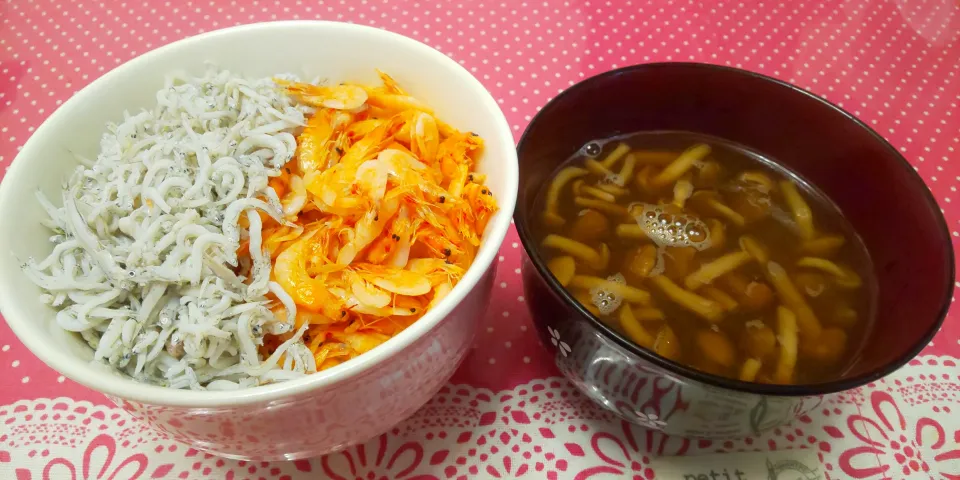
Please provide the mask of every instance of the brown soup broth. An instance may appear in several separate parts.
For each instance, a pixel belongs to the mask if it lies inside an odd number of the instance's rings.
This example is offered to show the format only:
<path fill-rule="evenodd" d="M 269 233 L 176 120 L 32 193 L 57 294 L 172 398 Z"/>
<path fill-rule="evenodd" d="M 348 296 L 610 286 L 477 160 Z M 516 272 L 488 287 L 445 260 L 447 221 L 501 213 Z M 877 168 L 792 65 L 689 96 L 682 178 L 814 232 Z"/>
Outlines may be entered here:
<path fill-rule="evenodd" d="M 729 378 L 768 383 L 810 384 L 836 379 L 853 363 L 863 346 L 873 319 L 876 289 L 870 259 L 861 239 L 836 207 L 822 192 L 770 159 L 735 143 L 689 132 L 643 132 L 590 142 L 568 160 L 552 175 L 552 181 L 571 176 L 557 189 L 548 185 L 539 196 L 536 211 L 544 214 L 532 223 L 544 260 L 571 295 L 603 322 L 628 339 L 681 364 Z M 812 219 L 812 226 L 802 220 L 804 210 L 787 201 L 787 190 L 798 192 Z M 795 323 L 797 355 L 790 368 L 790 329 Z M 666 291 L 672 283 L 696 307 L 678 300 Z M 678 158 L 698 158 L 684 171 Z M 634 288 L 623 292 L 598 279 Z M 721 256 L 737 265 L 721 267 Z M 684 172 L 675 181 L 669 171 Z M 777 264 L 784 275 L 771 275 Z M 659 234 L 657 220 L 667 222 Z M 620 157 L 610 163 L 611 153 Z M 790 288 L 802 298 L 798 302 Z"/>

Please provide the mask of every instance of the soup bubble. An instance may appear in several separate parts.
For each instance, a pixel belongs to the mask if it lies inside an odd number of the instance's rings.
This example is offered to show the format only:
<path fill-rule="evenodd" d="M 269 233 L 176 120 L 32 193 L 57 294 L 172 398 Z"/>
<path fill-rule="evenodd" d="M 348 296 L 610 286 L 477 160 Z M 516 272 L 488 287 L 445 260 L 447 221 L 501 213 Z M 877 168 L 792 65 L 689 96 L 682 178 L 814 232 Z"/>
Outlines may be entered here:
<path fill-rule="evenodd" d="M 663 205 L 641 204 L 631 205 L 630 211 L 635 212 L 637 206 L 642 207 L 640 213 L 635 215 L 635 220 L 651 240 L 659 247 L 693 247 L 699 250 L 704 250 L 710 246 L 709 230 L 704 222 L 697 217 L 689 213 L 677 214 L 667 213 Z"/>
<path fill-rule="evenodd" d="M 599 143 L 593 141 L 586 144 L 582 148 L 582 150 L 586 156 L 595 157 L 600 154 L 602 149 Z"/>
<path fill-rule="evenodd" d="M 609 315 L 618 309 L 622 303 L 623 299 L 615 293 L 598 286 L 590 290 L 592 304 L 597 307 L 602 315 Z M 607 280 L 615 283 L 622 284 L 626 283 L 625 278 L 622 274 L 618 273 L 607 278 Z"/>

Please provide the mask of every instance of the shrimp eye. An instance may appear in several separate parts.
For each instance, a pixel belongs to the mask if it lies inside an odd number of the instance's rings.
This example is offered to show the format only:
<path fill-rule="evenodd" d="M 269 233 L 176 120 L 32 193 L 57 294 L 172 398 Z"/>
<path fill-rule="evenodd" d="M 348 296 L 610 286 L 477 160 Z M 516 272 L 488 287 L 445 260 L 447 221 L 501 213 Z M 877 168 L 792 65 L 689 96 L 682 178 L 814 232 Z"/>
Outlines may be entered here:
<path fill-rule="evenodd" d="M 485 195 L 489 192 L 485 189 L 482 189 L 481 192 L 481 193 Z"/>
<path fill-rule="evenodd" d="M 444 196 L 440 196 L 439 199 L 439 203 L 443 203 L 445 202 L 445 198 Z"/>
<path fill-rule="evenodd" d="M 412 313 L 416 313 L 416 310 L 418 309 L 414 308 L 410 308 L 410 312 Z"/>
<path fill-rule="evenodd" d="M 443 252 L 445 256 L 449 256 L 452 255 L 452 252 L 450 248 L 445 248 Z"/>

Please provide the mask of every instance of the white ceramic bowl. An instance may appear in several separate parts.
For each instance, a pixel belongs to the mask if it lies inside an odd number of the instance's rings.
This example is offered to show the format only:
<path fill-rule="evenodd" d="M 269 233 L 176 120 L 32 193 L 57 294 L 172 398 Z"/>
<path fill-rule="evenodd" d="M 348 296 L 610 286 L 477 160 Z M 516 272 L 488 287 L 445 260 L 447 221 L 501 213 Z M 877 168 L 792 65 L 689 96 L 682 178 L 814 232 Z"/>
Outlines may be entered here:
<path fill-rule="evenodd" d="M 517 159 L 511 130 L 493 98 L 470 73 L 442 53 L 406 37 L 369 27 L 330 22 L 296 21 L 249 25 L 212 32 L 182 40 L 137 57 L 87 86 L 51 115 L 27 142 L 0 184 L 0 310 L 16 335 L 42 361 L 72 380 L 103 393 L 126 410 L 177 439 L 214 454 L 245 459 L 296 459 L 324 454 L 375 437 L 415 412 L 446 382 L 467 353 L 491 293 L 497 262 L 493 261 L 509 227 L 515 203 L 518 178 Z M 38 188 L 57 200 L 61 182 L 75 165 L 71 151 L 89 158 L 96 156 L 105 123 L 121 119 L 124 112 L 152 106 L 166 75 L 178 70 L 202 75 L 206 61 L 246 76 L 268 76 L 289 71 L 307 78 L 377 82 L 375 67 L 388 72 L 412 94 L 435 108 L 437 116 L 459 128 L 479 133 L 487 143 L 477 169 L 485 174 L 501 208 L 489 224 L 475 262 L 449 296 L 408 329 L 377 348 L 349 362 L 302 379 L 235 392 L 179 391 L 141 384 L 91 366 L 92 351 L 76 337 L 57 328 L 53 311 L 38 300 L 40 292 L 22 273 L 17 259 L 42 258 L 50 252 L 49 233 L 37 222 L 45 215 L 33 194 Z"/>

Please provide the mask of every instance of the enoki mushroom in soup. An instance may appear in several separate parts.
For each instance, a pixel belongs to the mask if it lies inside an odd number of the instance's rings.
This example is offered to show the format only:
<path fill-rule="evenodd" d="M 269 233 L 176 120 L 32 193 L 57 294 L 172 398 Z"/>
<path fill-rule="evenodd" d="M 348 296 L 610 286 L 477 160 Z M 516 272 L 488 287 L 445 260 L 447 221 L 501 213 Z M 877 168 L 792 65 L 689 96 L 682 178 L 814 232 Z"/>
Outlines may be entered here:
<path fill-rule="evenodd" d="M 731 143 L 694 134 L 677 132 L 630 135 L 592 142 L 603 147 L 595 156 L 587 156 L 585 148 L 560 167 L 540 197 L 539 252 L 559 284 L 596 317 L 641 347 L 701 371 L 745 381 L 784 384 L 815 383 L 837 378 L 854 359 L 868 330 L 874 291 L 868 255 L 856 233 L 827 198 L 774 163 Z"/>

